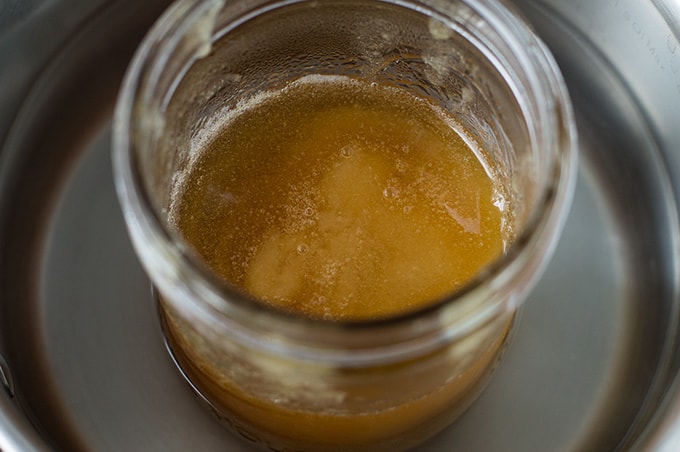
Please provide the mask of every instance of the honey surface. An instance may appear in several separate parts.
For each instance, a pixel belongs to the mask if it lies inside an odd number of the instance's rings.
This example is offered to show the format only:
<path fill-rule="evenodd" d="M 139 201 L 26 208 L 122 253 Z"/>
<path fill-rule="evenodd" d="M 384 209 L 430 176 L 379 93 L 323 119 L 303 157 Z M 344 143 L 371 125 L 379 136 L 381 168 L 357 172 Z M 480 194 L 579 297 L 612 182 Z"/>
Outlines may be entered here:
<path fill-rule="evenodd" d="M 263 301 L 306 316 L 341 320 L 377 318 L 410 311 L 454 291 L 502 252 L 501 210 L 496 206 L 494 184 L 477 155 L 463 138 L 461 127 L 437 108 L 400 90 L 345 78 L 317 76 L 299 80 L 277 93 L 265 95 L 239 107 L 203 151 L 178 185 L 171 210 L 176 227 L 215 272 L 231 283 Z"/>

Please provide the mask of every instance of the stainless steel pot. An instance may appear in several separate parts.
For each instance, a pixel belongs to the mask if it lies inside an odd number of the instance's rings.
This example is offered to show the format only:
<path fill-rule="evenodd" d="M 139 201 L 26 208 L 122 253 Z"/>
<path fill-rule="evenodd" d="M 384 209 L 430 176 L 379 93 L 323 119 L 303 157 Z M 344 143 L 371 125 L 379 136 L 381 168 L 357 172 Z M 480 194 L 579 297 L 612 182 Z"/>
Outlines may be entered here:
<path fill-rule="evenodd" d="M 159 0 L 146 2 L 53 0 L 22 16 L 14 9 L 13 27 L 0 31 L 0 350 L 6 361 L 0 361 L 0 450 L 251 450 L 250 446 L 226 433 L 193 399 L 163 349 L 147 280 L 130 247 L 113 190 L 109 160 L 109 122 L 120 78 L 138 41 L 167 3 Z M 577 114 L 582 153 L 577 194 L 564 235 L 549 269 L 521 312 L 515 334 L 489 388 L 458 423 L 417 450 L 533 451 L 562 450 L 680 450 L 679 252 L 680 240 L 677 200 L 680 195 L 680 3 L 669 0 L 518 0 L 516 4 L 552 49 L 567 80 Z M 6 7 L 16 3 L 0 1 L 0 16 L 9 17 Z"/>

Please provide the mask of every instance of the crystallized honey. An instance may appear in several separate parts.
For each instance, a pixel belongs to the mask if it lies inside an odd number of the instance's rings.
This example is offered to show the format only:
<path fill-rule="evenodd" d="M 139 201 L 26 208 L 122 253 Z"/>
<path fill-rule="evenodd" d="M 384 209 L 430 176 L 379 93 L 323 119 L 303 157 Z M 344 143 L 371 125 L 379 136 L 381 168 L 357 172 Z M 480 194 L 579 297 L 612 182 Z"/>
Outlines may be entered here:
<path fill-rule="evenodd" d="M 265 303 L 304 316 L 337 320 L 361 320 L 386 317 L 414 310 L 457 290 L 503 251 L 501 195 L 485 163 L 485 157 L 462 127 L 450 116 L 428 102 L 398 89 L 342 77 L 312 76 L 293 82 L 282 90 L 258 95 L 226 113 L 213 138 L 207 141 L 175 186 L 170 219 L 211 269 L 222 278 Z"/>

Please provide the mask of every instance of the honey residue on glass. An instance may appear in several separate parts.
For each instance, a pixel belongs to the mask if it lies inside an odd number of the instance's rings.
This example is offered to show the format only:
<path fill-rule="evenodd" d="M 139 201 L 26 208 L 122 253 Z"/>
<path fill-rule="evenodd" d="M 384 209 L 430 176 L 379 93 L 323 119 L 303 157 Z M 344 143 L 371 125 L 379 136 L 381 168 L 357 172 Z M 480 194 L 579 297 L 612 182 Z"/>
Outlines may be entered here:
<path fill-rule="evenodd" d="M 455 291 L 503 252 L 502 214 L 496 184 L 485 167 L 482 154 L 457 123 L 439 108 L 402 90 L 343 77 L 312 76 L 293 82 L 277 93 L 263 94 L 231 111 L 226 122 L 196 158 L 176 188 L 171 211 L 171 221 L 215 273 L 261 301 L 304 316 L 337 320 L 361 320 L 391 316 L 415 310 Z"/>

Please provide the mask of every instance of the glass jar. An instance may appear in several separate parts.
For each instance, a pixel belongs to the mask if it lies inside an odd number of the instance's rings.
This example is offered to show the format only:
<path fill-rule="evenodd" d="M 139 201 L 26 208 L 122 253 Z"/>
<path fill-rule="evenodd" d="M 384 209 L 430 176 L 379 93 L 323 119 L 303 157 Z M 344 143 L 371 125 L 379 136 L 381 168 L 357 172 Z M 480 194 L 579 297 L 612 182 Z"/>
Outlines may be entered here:
<path fill-rule="evenodd" d="M 543 44 L 507 6 L 491 0 L 418 0 L 230 1 L 178 1 L 158 21 L 140 47 L 127 74 L 114 118 L 114 164 L 116 185 L 133 244 L 158 293 L 160 321 L 174 360 L 193 388 L 222 421 L 245 439 L 271 450 L 401 450 L 410 448 L 444 428 L 470 404 L 483 388 L 502 351 L 516 311 L 550 257 L 563 224 L 574 185 L 576 164 L 575 131 L 569 99 L 558 68 Z M 416 311 L 379 320 L 337 321 L 304 318 L 279 311 L 244 295 L 209 271 L 167 218 L 174 187 L 196 158 L 213 124 L 244 100 L 310 74 L 343 75 L 404 89 L 441 107 L 454 116 L 483 148 L 504 189 L 502 202 L 512 211 L 504 227 L 509 242 L 502 256 L 479 272 L 466 286 Z"/>

